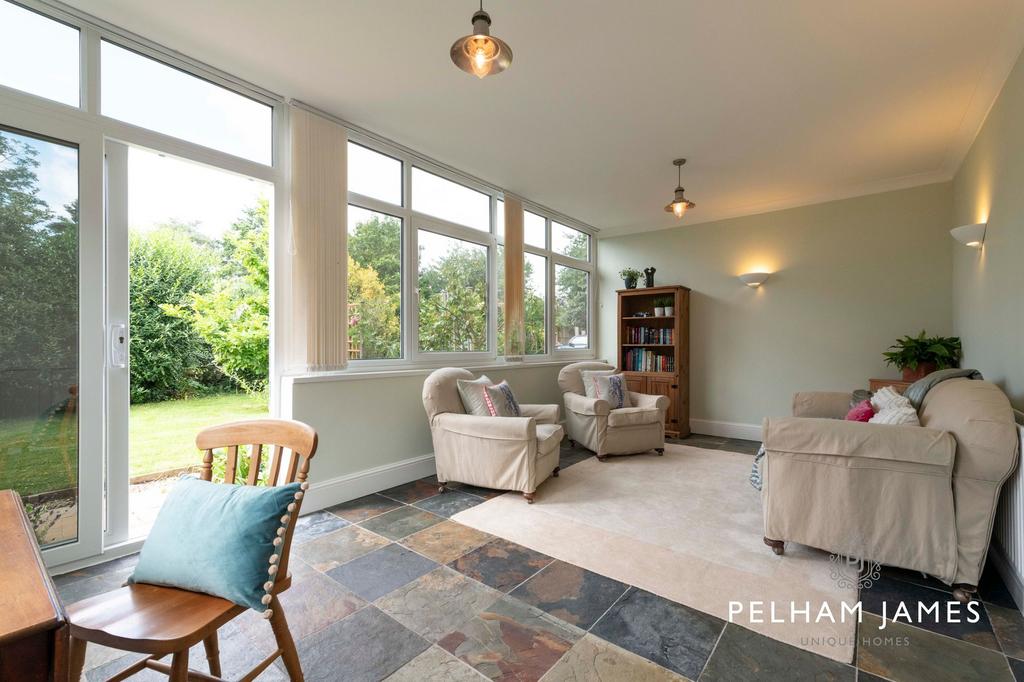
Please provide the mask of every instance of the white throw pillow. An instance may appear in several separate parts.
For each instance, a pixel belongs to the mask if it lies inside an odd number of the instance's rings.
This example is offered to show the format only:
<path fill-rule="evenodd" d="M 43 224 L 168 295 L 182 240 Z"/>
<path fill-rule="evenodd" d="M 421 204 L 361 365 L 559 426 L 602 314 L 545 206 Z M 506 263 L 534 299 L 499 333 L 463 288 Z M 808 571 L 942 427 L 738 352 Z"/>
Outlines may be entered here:
<path fill-rule="evenodd" d="M 594 399 L 601 399 L 607 401 L 612 409 L 617 409 L 625 407 L 632 407 L 624 377 L 615 370 L 602 370 L 600 371 L 583 371 L 581 374 L 587 396 Z"/>
<path fill-rule="evenodd" d="M 882 388 L 872 396 L 871 401 L 872 405 L 877 411 L 868 423 L 887 424 L 904 424 L 920 426 L 920 423 L 917 412 L 908 399 L 888 386 Z"/>
<path fill-rule="evenodd" d="M 457 389 L 467 414 L 479 416 L 490 416 L 490 414 L 483 396 L 482 388 L 494 384 L 485 374 L 478 378 L 473 380 L 469 380 L 461 379 L 457 381 Z"/>
<path fill-rule="evenodd" d="M 910 406 L 909 400 L 897 392 L 890 386 L 885 386 L 874 393 L 871 397 L 871 405 L 877 412 L 889 407 L 898 406 Z"/>

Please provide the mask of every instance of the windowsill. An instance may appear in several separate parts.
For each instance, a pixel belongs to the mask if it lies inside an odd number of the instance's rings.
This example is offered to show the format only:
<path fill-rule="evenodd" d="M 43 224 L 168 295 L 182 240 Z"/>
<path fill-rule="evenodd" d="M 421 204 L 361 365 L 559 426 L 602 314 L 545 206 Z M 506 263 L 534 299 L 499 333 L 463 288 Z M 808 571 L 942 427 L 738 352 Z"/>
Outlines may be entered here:
<path fill-rule="evenodd" d="M 412 376 L 426 376 L 442 366 L 434 365 L 384 368 L 378 369 L 363 367 L 334 371 L 284 374 L 281 381 L 300 384 L 326 382 L 397 378 Z M 543 367 L 562 366 L 576 362 L 588 360 L 593 361 L 602 361 L 596 358 L 574 357 L 570 358 L 515 362 L 493 361 L 481 364 L 459 364 L 458 366 L 474 371 L 524 369 Z"/>

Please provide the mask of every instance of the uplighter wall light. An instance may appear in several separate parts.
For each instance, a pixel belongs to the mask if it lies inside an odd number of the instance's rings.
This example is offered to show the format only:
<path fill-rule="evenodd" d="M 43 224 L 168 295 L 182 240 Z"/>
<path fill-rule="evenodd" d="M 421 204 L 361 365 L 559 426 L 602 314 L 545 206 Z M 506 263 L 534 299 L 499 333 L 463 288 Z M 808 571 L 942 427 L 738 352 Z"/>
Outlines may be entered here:
<path fill-rule="evenodd" d="M 750 287 L 755 288 L 759 287 L 762 284 L 770 277 L 771 273 L 763 272 L 752 272 L 739 275 L 739 279 L 745 284 Z"/>
<path fill-rule="evenodd" d="M 985 238 L 987 223 L 978 223 L 974 224 L 965 225 L 954 228 L 950 231 L 951 236 L 963 245 L 974 248 L 981 248 L 984 242 Z"/>

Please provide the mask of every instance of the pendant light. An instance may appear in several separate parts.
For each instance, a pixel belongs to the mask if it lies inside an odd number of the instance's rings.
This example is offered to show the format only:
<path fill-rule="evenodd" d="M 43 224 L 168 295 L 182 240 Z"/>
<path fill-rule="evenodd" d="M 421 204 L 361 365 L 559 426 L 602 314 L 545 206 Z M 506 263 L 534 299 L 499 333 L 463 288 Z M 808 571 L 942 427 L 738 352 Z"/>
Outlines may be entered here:
<path fill-rule="evenodd" d="M 511 63 L 513 57 L 511 49 L 503 40 L 490 35 L 491 18 L 483 9 L 481 0 L 480 9 L 472 16 L 473 34 L 458 39 L 451 47 L 450 54 L 453 63 L 462 70 L 481 78 L 504 71 Z"/>
<path fill-rule="evenodd" d="M 678 183 L 674 193 L 674 200 L 665 207 L 665 211 L 674 213 L 677 218 L 681 219 L 687 210 L 695 207 L 695 203 L 686 199 L 684 195 L 684 189 L 681 185 L 681 168 L 686 162 L 686 158 L 682 158 L 673 160 L 673 163 L 677 168 Z"/>

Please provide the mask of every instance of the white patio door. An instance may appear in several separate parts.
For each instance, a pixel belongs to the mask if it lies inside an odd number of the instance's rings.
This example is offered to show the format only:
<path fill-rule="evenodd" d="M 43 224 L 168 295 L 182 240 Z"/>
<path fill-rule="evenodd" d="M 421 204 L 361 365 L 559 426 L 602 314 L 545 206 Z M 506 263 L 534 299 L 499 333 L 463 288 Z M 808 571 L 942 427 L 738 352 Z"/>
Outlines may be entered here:
<path fill-rule="evenodd" d="M 0 487 L 19 491 L 48 564 L 55 565 L 97 554 L 102 547 L 103 379 L 102 293 L 102 164 L 100 135 L 34 109 L 0 105 L 0 318 L 3 329 L 0 333 Z"/>

